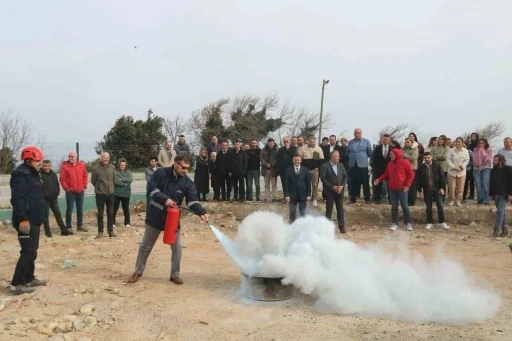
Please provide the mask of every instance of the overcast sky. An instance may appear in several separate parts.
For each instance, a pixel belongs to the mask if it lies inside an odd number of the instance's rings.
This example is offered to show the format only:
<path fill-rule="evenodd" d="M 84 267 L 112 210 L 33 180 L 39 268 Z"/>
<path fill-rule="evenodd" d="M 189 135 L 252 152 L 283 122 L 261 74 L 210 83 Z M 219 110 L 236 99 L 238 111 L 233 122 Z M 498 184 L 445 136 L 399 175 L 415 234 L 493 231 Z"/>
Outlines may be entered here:
<path fill-rule="evenodd" d="M 455 136 L 493 119 L 504 119 L 508 126 L 508 135 L 512 135 L 512 0 L 456 1 L 430 0 L 291 1 L 201 0 L 175 1 L 32 1 L 29 8 L 25 1 L 5 1 L 1 2 L 0 23 L 0 108 L 17 110 L 48 135 L 48 141 L 91 143 L 100 139 L 119 115 L 126 114 L 143 119 L 149 107 L 162 116 L 186 115 L 212 100 L 244 94 L 264 95 L 272 91 L 296 104 L 319 110 L 322 79 L 331 79 L 326 89 L 324 110 L 338 118 L 335 126 L 324 134 L 361 128 L 365 136 L 373 139 L 382 126 L 406 121 L 421 123 L 421 130 Z"/>

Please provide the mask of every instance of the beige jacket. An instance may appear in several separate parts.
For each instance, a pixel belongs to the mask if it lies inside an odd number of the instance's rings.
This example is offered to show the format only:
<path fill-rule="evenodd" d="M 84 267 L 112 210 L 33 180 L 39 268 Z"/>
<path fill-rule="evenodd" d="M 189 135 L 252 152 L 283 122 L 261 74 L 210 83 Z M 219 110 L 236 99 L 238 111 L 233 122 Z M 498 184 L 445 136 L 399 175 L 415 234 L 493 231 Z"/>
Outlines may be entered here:
<path fill-rule="evenodd" d="M 315 145 L 315 147 L 311 148 L 308 146 L 304 145 L 300 150 L 300 154 L 298 155 L 301 155 L 303 159 L 316 159 L 314 160 L 324 159 L 324 155 L 322 150 L 319 145 Z"/>
<path fill-rule="evenodd" d="M 455 177 L 462 177 L 466 175 L 466 167 L 470 161 L 469 154 L 466 148 L 461 148 L 461 150 L 456 150 L 458 149 L 454 147 L 449 150 L 447 158 L 448 172 L 449 175 Z"/>
<path fill-rule="evenodd" d="M 170 167 L 174 164 L 174 159 L 177 155 L 175 150 L 171 148 L 170 154 L 171 152 L 171 157 L 170 159 L 166 149 L 161 149 L 158 155 L 158 165 L 161 167 Z"/>

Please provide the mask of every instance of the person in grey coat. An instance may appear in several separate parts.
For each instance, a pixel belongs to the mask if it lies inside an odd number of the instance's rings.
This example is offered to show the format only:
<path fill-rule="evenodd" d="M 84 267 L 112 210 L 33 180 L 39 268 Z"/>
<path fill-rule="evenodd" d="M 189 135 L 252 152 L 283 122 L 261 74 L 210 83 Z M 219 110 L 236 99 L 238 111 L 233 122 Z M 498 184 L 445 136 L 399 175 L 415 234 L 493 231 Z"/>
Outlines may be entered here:
<path fill-rule="evenodd" d="M 330 161 L 322 164 L 320 171 L 320 178 L 325 189 L 326 205 L 326 213 L 325 215 L 327 219 L 331 220 L 333 205 L 336 204 L 338 228 L 342 234 L 346 233 L 344 217 L 343 200 L 345 188 L 348 180 L 348 176 L 344 166 L 339 162 L 340 156 L 338 151 L 336 150 L 330 153 Z"/>
<path fill-rule="evenodd" d="M 186 155 L 186 154 L 190 155 L 191 151 L 190 147 L 185 141 L 185 136 L 180 134 L 178 143 L 174 146 L 175 152 L 176 150 L 177 155 Z"/>
<path fill-rule="evenodd" d="M 297 154 L 292 157 L 293 166 L 288 167 L 285 174 L 285 178 L 283 182 L 283 190 L 286 202 L 289 202 L 289 222 L 290 224 L 294 222 L 296 217 L 297 204 L 299 207 L 299 211 L 300 217 L 304 217 L 306 214 L 306 210 L 307 202 L 311 200 L 311 180 L 309 170 L 305 167 L 301 165 L 302 157 Z"/>

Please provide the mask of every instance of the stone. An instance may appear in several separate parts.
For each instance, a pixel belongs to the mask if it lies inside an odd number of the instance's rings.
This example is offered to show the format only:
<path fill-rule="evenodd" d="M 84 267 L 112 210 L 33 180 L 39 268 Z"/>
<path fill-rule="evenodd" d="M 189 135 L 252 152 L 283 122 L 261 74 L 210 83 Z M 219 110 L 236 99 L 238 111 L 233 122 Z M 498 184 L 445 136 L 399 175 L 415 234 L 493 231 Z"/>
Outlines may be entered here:
<path fill-rule="evenodd" d="M 87 316 L 87 317 L 75 320 L 73 323 L 73 326 L 76 331 L 86 331 L 90 330 L 96 326 L 97 322 L 96 318 L 95 318 L 91 316 Z"/>
<path fill-rule="evenodd" d="M 78 287 L 76 288 L 74 288 L 73 291 L 75 293 L 80 294 L 84 294 L 88 291 L 87 290 L 86 288 Z"/>
<path fill-rule="evenodd" d="M 95 306 L 91 304 L 84 304 L 80 309 L 80 314 L 83 315 L 92 315 L 93 312 L 95 308 Z"/>
<path fill-rule="evenodd" d="M 19 332 L 14 335 L 17 337 L 26 337 L 29 335 L 25 332 Z"/>
<path fill-rule="evenodd" d="M 4 305 L 6 304 L 0 303 L 0 312 L 4 310 L 5 310 L 6 306 Z"/>
<path fill-rule="evenodd" d="M 68 333 L 72 331 L 73 329 L 73 322 L 69 321 L 65 321 L 67 322 L 59 322 L 56 327 L 54 331 L 58 333 Z"/>
<path fill-rule="evenodd" d="M 76 265 L 75 261 L 71 260 L 65 260 L 63 263 L 63 269 L 67 269 L 71 267 L 75 267 Z"/>
<path fill-rule="evenodd" d="M 47 340 L 49 341 L 65 341 L 64 336 L 60 334 L 56 334 L 58 335 L 53 335 L 52 337 Z"/>
<path fill-rule="evenodd" d="M 43 323 L 38 325 L 36 328 L 36 332 L 37 332 L 40 334 L 50 335 L 53 334 L 54 331 L 57 326 L 57 323 L 55 322 L 43 322 Z"/>
<path fill-rule="evenodd" d="M 471 227 L 477 227 L 477 224 L 475 222 L 471 222 L 468 226 Z"/>
<path fill-rule="evenodd" d="M 76 320 L 77 318 L 78 320 L 78 316 L 74 315 L 65 315 L 61 317 L 62 320 L 66 322 L 67 321 L 72 322 Z"/>
<path fill-rule="evenodd" d="M 74 253 L 72 254 L 76 253 L 76 250 L 72 248 L 68 249 L 65 251 L 68 253 Z"/>
<path fill-rule="evenodd" d="M 73 337 L 69 334 L 65 334 L 63 337 L 65 341 L 74 341 Z"/>

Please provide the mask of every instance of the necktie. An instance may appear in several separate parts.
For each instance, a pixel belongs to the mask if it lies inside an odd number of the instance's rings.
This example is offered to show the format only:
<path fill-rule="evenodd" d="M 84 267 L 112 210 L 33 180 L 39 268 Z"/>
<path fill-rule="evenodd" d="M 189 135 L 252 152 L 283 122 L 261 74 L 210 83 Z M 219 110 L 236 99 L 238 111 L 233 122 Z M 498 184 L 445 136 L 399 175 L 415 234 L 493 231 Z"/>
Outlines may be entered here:
<path fill-rule="evenodd" d="M 299 175 L 300 169 L 298 168 L 296 168 L 296 174 Z"/>
<path fill-rule="evenodd" d="M 387 156 L 387 146 L 385 145 L 384 144 L 383 153 L 384 158 L 388 157 Z"/>

